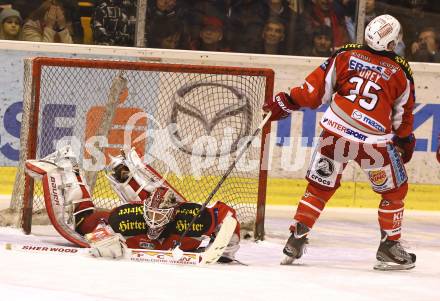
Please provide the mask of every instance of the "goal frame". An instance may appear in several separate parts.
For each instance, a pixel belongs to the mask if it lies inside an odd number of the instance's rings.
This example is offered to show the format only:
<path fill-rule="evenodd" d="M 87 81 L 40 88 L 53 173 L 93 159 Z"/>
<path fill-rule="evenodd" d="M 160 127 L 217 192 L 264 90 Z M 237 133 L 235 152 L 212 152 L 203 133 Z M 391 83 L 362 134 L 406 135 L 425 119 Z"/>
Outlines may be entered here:
<path fill-rule="evenodd" d="M 190 65 L 184 64 L 153 63 L 134 61 L 120 61 L 68 58 L 36 57 L 32 59 L 32 69 L 30 70 L 32 78 L 32 85 L 30 93 L 31 103 L 31 109 L 27 120 L 23 122 L 28 122 L 30 126 L 26 143 L 27 149 L 25 150 L 21 149 L 21 152 L 26 151 L 26 159 L 35 159 L 37 150 L 39 121 L 40 99 L 42 70 L 43 66 L 62 67 L 88 68 L 122 70 L 155 71 L 182 73 L 223 74 L 233 75 L 264 76 L 266 81 L 264 100 L 266 102 L 271 100 L 273 96 L 274 80 L 274 70 L 266 68 L 235 67 L 225 66 Z M 254 236 L 255 240 L 263 240 L 265 232 L 264 227 L 266 198 L 267 180 L 268 173 L 267 168 L 261 168 L 267 165 L 267 156 L 265 156 L 264 146 L 269 136 L 271 127 L 269 122 L 263 128 L 260 149 L 258 184 Z M 34 180 L 26 174 L 24 184 L 23 202 L 21 216 L 20 226 L 25 234 L 30 234 L 32 225 L 33 205 Z"/>

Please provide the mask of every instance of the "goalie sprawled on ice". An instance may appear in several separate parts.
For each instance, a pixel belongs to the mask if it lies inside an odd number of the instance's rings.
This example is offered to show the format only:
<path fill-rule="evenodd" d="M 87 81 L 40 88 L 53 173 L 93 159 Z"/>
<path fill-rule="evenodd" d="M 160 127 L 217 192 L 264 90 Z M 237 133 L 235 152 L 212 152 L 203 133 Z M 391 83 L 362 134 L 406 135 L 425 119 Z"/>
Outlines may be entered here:
<path fill-rule="evenodd" d="M 82 247 L 90 247 L 93 256 L 117 258 L 123 256 L 126 248 L 168 250 L 174 247 L 194 217 L 198 216 L 185 237 L 181 240 L 180 249 L 184 251 L 202 251 L 212 243 L 226 216 L 231 216 L 236 220 L 235 210 L 222 202 L 218 202 L 202 211 L 200 204 L 188 202 L 150 166 L 143 163 L 134 149 L 111 159 L 111 163 L 106 168 L 106 175 L 113 189 L 124 204 L 110 210 L 95 208 L 84 174 L 76 162 L 76 158 L 69 145 L 40 160 L 26 160 L 26 171 L 33 178 L 41 179 L 43 184 L 45 204 L 50 219 L 56 230 L 68 240 Z M 239 239 L 240 227 L 238 222 L 230 240 L 219 261 L 228 262 L 234 259 L 235 254 L 239 247 Z"/>

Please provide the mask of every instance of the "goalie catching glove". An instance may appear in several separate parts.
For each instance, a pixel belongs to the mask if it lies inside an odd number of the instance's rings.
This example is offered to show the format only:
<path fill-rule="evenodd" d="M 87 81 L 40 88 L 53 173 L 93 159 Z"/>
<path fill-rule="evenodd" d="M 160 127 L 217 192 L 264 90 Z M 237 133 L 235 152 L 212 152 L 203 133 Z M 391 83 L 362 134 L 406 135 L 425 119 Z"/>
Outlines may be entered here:
<path fill-rule="evenodd" d="M 274 121 L 283 119 L 289 116 L 292 112 L 297 111 L 300 107 L 290 96 L 290 95 L 284 92 L 280 92 L 268 103 L 263 104 L 263 111 L 272 113 L 269 120 Z"/>
<path fill-rule="evenodd" d="M 95 257 L 118 258 L 123 257 L 126 252 L 127 247 L 125 239 L 121 234 L 115 233 L 111 227 L 103 222 L 96 227 L 94 231 L 85 235 L 85 239 L 89 242 L 90 246 L 90 254 Z"/>

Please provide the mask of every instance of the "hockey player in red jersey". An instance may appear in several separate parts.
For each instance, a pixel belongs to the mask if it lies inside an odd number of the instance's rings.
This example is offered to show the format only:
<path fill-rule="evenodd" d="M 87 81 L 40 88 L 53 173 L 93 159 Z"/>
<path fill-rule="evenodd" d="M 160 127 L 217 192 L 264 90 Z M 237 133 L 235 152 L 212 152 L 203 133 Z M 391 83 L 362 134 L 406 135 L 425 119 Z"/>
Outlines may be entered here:
<path fill-rule="evenodd" d="M 286 256 L 283 263 L 288 264 L 301 257 L 310 231 L 324 209 L 327 202 L 339 187 L 342 172 L 350 160 L 356 161 L 368 176 L 373 190 L 381 195 L 382 199 L 379 205 L 378 217 L 381 234 L 381 239 L 376 256 L 378 260 L 377 269 L 408 269 L 415 266 L 416 255 L 405 251 L 399 242 L 404 208 L 404 201 L 408 188 L 406 171 L 404 165 L 411 159 L 415 145 L 415 138 L 413 134 L 413 108 L 415 100 L 414 85 L 411 68 L 404 59 L 392 52 L 402 37 L 400 23 L 391 15 L 383 15 L 377 17 L 368 24 L 365 31 L 366 45 L 348 44 L 337 51 L 320 66 L 307 76 L 302 86 L 292 88 L 289 94 L 281 92 L 270 102 L 265 104 L 263 108 L 266 112 L 272 112 L 271 120 L 278 120 L 303 107 L 316 108 L 323 104 L 330 104 L 321 120 L 322 133 L 311 160 L 306 178 L 309 182 L 304 195 L 300 201 L 290 229 L 291 234 L 283 251 Z"/>
<path fill-rule="evenodd" d="M 106 168 L 106 175 L 114 192 L 117 193 L 122 204 L 110 210 L 96 208 L 91 198 L 91 194 L 83 172 L 78 166 L 70 147 L 66 147 L 41 160 L 26 160 L 27 173 L 36 178 L 42 178 L 46 207 L 52 223 L 62 236 L 80 246 L 90 246 L 92 254 L 98 257 L 120 258 L 124 255 L 125 248 L 165 250 L 169 250 L 175 247 L 181 235 L 187 228 L 194 216 L 199 216 L 180 243 L 180 250 L 185 251 L 203 251 L 212 241 L 219 230 L 225 217 L 230 214 L 236 220 L 235 210 L 224 203 L 218 201 L 200 212 L 201 205 L 187 201 L 164 179 L 152 168 L 142 162 L 134 149 L 111 159 L 111 163 Z M 228 245 L 219 260 L 221 262 L 231 262 L 239 248 L 240 226 L 238 222 Z M 69 227 L 63 219 L 65 208 L 72 206 L 74 226 Z M 56 210 L 57 204 L 61 204 L 62 210 Z M 53 187 L 57 193 L 53 193 Z"/>

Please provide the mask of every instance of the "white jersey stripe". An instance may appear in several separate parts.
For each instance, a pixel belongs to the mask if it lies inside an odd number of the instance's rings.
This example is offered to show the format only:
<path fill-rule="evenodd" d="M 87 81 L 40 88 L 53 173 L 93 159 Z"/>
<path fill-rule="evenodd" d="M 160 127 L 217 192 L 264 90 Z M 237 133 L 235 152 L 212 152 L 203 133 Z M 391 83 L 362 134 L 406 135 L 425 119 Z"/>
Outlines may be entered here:
<path fill-rule="evenodd" d="M 408 102 L 410 94 L 410 83 L 408 79 L 407 81 L 406 88 L 404 92 L 397 98 L 394 104 L 393 109 L 392 119 L 393 129 L 396 130 L 399 128 L 402 123 L 403 118 L 404 110 L 403 106 Z"/>
<path fill-rule="evenodd" d="M 325 91 L 323 96 L 321 100 L 321 103 L 325 104 L 330 102 L 334 93 L 334 88 L 336 77 L 335 59 L 334 59 L 329 67 L 328 66 L 329 69 L 326 75 L 325 80 Z"/>
<path fill-rule="evenodd" d="M 393 210 L 379 209 L 378 210 L 379 212 L 386 213 L 394 213 L 399 212 L 404 210 L 403 206 L 402 208 L 397 209 Z"/>
<path fill-rule="evenodd" d="M 318 212 L 319 213 L 323 212 L 318 208 L 311 204 L 303 200 L 300 200 L 300 204 L 301 203 L 306 206 L 307 206 L 312 209 Z"/>

